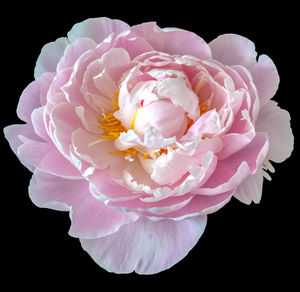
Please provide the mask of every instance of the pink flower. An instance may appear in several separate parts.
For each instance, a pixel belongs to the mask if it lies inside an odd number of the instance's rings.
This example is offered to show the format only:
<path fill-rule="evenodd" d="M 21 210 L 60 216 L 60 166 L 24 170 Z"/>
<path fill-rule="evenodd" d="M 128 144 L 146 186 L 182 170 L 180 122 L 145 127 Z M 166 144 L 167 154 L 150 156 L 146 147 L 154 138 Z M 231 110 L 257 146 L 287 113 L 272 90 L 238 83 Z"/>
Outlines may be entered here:
<path fill-rule="evenodd" d="M 176 28 L 161 29 L 154 23 L 145 23 L 131 27 L 122 21 L 95 17 L 74 25 L 68 35 L 44 46 L 35 66 L 35 79 L 22 93 L 17 110 L 18 117 L 26 123 L 5 127 L 5 134 L 13 150 L 25 166 L 33 172 L 29 188 L 30 199 L 38 206 L 69 212 L 72 222 L 69 234 L 80 239 L 82 246 L 100 266 L 112 272 L 151 274 L 167 269 L 183 258 L 202 236 L 206 223 L 206 216 L 224 206 L 233 196 L 247 204 L 260 201 L 264 177 L 269 178 L 267 171 L 274 171 L 270 161 L 281 162 L 291 155 L 293 147 L 293 139 L 288 112 L 280 108 L 271 99 L 277 91 L 279 78 L 275 65 L 268 56 L 262 55 L 257 59 L 254 44 L 244 37 L 232 34 L 221 35 L 208 44 L 194 33 Z"/>

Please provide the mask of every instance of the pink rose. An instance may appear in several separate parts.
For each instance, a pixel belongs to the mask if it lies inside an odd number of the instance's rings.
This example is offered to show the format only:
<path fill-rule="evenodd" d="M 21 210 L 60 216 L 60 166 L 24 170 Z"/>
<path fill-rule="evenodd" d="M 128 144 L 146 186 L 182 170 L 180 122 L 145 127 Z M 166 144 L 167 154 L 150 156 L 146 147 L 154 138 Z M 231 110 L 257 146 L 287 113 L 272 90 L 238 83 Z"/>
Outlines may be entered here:
<path fill-rule="evenodd" d="M 131 27 L 122 21 L 95 17 L 74 25 L 68 35 L 44 46 L 35 66 L 35 79 L 22 93 L 17 110 L 18 117 L 26 123 L 5 127 L 5 134 L 13 150 L 25 166 L 33 172 L 29 188 L 30 199 L 38 206 L 69 212 L 72 222 L 69 234 L 80 239 L 82 246 L 100 266 L 112 272 L 151 274 L 167 269 L 183 258 L 197 242 L 205 228 L 207 215 L 216 211 L 227 203 L 233 196 L 247 204 L 260 201 L 264 177 L 270 178 L 266 170 L 274 171 L 270 161 L 281 162 L 291 155 L 293 147 L 293 139 L 288 112 L 279 108 L 272 98 L 277 90 L 279 78 L 275 65 L 268 56 L 262 55 L 257 59 L 254 44 L 242 36 L 231 34 L 222 35 L 208 44 L 194 33 L 176 28 L 161 29 L 154 23 L 145 23 Z"/>

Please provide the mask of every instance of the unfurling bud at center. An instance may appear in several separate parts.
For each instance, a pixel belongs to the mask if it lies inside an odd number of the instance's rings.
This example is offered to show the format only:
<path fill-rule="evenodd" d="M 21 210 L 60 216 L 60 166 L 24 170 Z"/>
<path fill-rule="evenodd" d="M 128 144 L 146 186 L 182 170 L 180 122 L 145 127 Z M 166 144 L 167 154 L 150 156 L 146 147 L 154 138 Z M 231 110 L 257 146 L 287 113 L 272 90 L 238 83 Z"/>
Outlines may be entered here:
<path fill-rule="evenodd" d="M 164 99 L 160 99 L 145 106 L 141 106 L 137 109 L 132 118 L 131 126 L 137 134 L 143 135 L 147 129 L 152 126 L 159 130 L 164 137 L 170 137 L 175 136 L 179 139 L 185 133 L 187 128 L 188 120 L 187 116 L 184 110 L 179 106 L 174 105 L 171 100 Z"/>

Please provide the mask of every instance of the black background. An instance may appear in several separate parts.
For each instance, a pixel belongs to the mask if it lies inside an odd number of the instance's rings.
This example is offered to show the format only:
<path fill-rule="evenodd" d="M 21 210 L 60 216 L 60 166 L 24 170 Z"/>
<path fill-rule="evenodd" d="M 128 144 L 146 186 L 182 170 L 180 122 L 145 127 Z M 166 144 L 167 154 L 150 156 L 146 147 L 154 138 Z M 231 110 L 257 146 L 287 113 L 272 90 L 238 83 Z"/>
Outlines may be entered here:
<path fill-rule="evenodd" d="M 26 288 L 54 287 L 59 290 L 63 287 L 75 288 L 85 284 L 87 289 L 93 287 L 104 289 L 103 285 L 109 287 L 122 284 L 125 289 L 146 289 L 152 286 L 159 290 L 162 283 L 166 283 L 168 288 L 181 284 L 188 288 L 196 287 L 199 291 L 205 287 L 216 288 L 260 288 L 262 283 L 270 287 L 281 287 L 288 291 L 295 284 L 299 260 L 298 241 L 299 226 L 297 201 L 299 194 L 297 165 L 298 153 L 294 152 L 291 158 L 279 165 L 275 165 L 276 171 L 272 176 L 273 180 L 265 182 L 262 200 L 260 204 L 245 205 L 234 199 L 221 210 L 209 216 L 206 230 L 198 243 L 183 260 L 170 269 L 155 275 L 143 276 L 135 274 L 119 275 L 109 273 L 97 266 L 87 253 L 83 251 L 78 240 L 67 235 L 70 221 L 67 213 L 38 208 L 32 204 L 27 194 L 27 189 L 31 173 L 22 166 L 10 150 L 7 142 L 1 137 L 2 200 L 1 221 L 2 265 L 5 269 L 4 275 L 11 287 L 21 284 Z M 195 2 L 177 1 L 164 5 L 154 2 L 139 2 L 89 3 L 75 2 L 63 5 L 52 2 L 39 2 L 38 6 L 14 7 L 10 4 L 2 11 L 2 43 L 1 48 L 2 80 L 1 127 L 19 122 L 15 112 L 19 96 L 24 88 L 32 81 L 35 62 L 43 45 L 67 34 L 72 25 L 87 18 L 103 16 L 120 19 L 132 25 L 148 21 L 156 21 L 160 27 L 177 27 L 193 31 L 198 34 L 208 42 L 223 33 L 236 33 L 247 37 L 255 43 L 258 54 L 267 54 L 272 58 L 278 69 L 281 81 L 275 100 L 291 113 L 293 130 L 295 137 L 298 130 L 296 122 L 299 110 L 299 51 L 296 9 L 287 3 L 274 3 L 270 6 L 254 3 L 225 4 L 221 6 L 215 2 L 208 4 Z"/>

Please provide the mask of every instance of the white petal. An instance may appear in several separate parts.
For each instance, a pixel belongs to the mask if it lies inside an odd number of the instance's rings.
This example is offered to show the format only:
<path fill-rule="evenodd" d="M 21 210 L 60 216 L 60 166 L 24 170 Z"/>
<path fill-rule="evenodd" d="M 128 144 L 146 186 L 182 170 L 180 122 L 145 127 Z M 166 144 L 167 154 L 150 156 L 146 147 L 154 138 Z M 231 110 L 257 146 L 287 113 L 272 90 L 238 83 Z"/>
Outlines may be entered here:
<path fill-rule="evenodd" d="M 56 67 L 60 60 L 63 56 L 64 55 L 64 51 L 69 42 L 67 38 L 61 37 L 63 38 L 58 38 L 56 41 L 48 43 L 43 47 L 39 56 L 37 60 L 35 69 L 34 70 L 34 78 L 36 79 L 45 72 L 56 72 Z"/>
<path fill-rule="evenodd" d="M 135 222 L 125 225 L 117 232 L 109 236 L 93 240 L 81 240 L 82 246 L 100 266 L 111 272 L 120 273 L 129 273 L 135 271 L 140 274 L 153 274 L 169 268 L 187 255 L 200 238 L 206 226 L 206 216 L 198 216 L 178 221 L 166 220 L 152 221 L 142 217 Z"/>
<path fill-rule="evenodd" d="M 290 125 L 290 114 L 286 111 L 277 106 L 277 103 L 273 101 L 269 101 L 261 110 L 260 112 L 255 126 L 257 131 L 264 132 L 268 133 L 270 147 L 268 154 L 266 158 L 278 163 L 282 162 L 290 156 L 293 149 L 294 139 L 292 131 Z"/>
<path fill-rule="evenodd" d="M 74 25 L 68 33 L 68 37 L 71 42 L 84 37 L 88 37 L 94 40 L 98 43 L 102 42 L 106 38 L 113 33 L 116 35 L 129 28 L 127 24 L 119 20 L 115 20 L 104 17 L 98 18 L 90 18 L 83 21 Z"/>
<path fill-rule="evenodd" d="M 262 194 L 263 182 L 263 178 L 264 178 L 262 169 L 259 169 L 255 174 L 250 176 L 239 186 L 234 194 L 234 198 L 235 197 L 242 202 L 246 204 L 250 204 L 252 201 L 256 203 L 259 203 L 261 199 Z"/>

